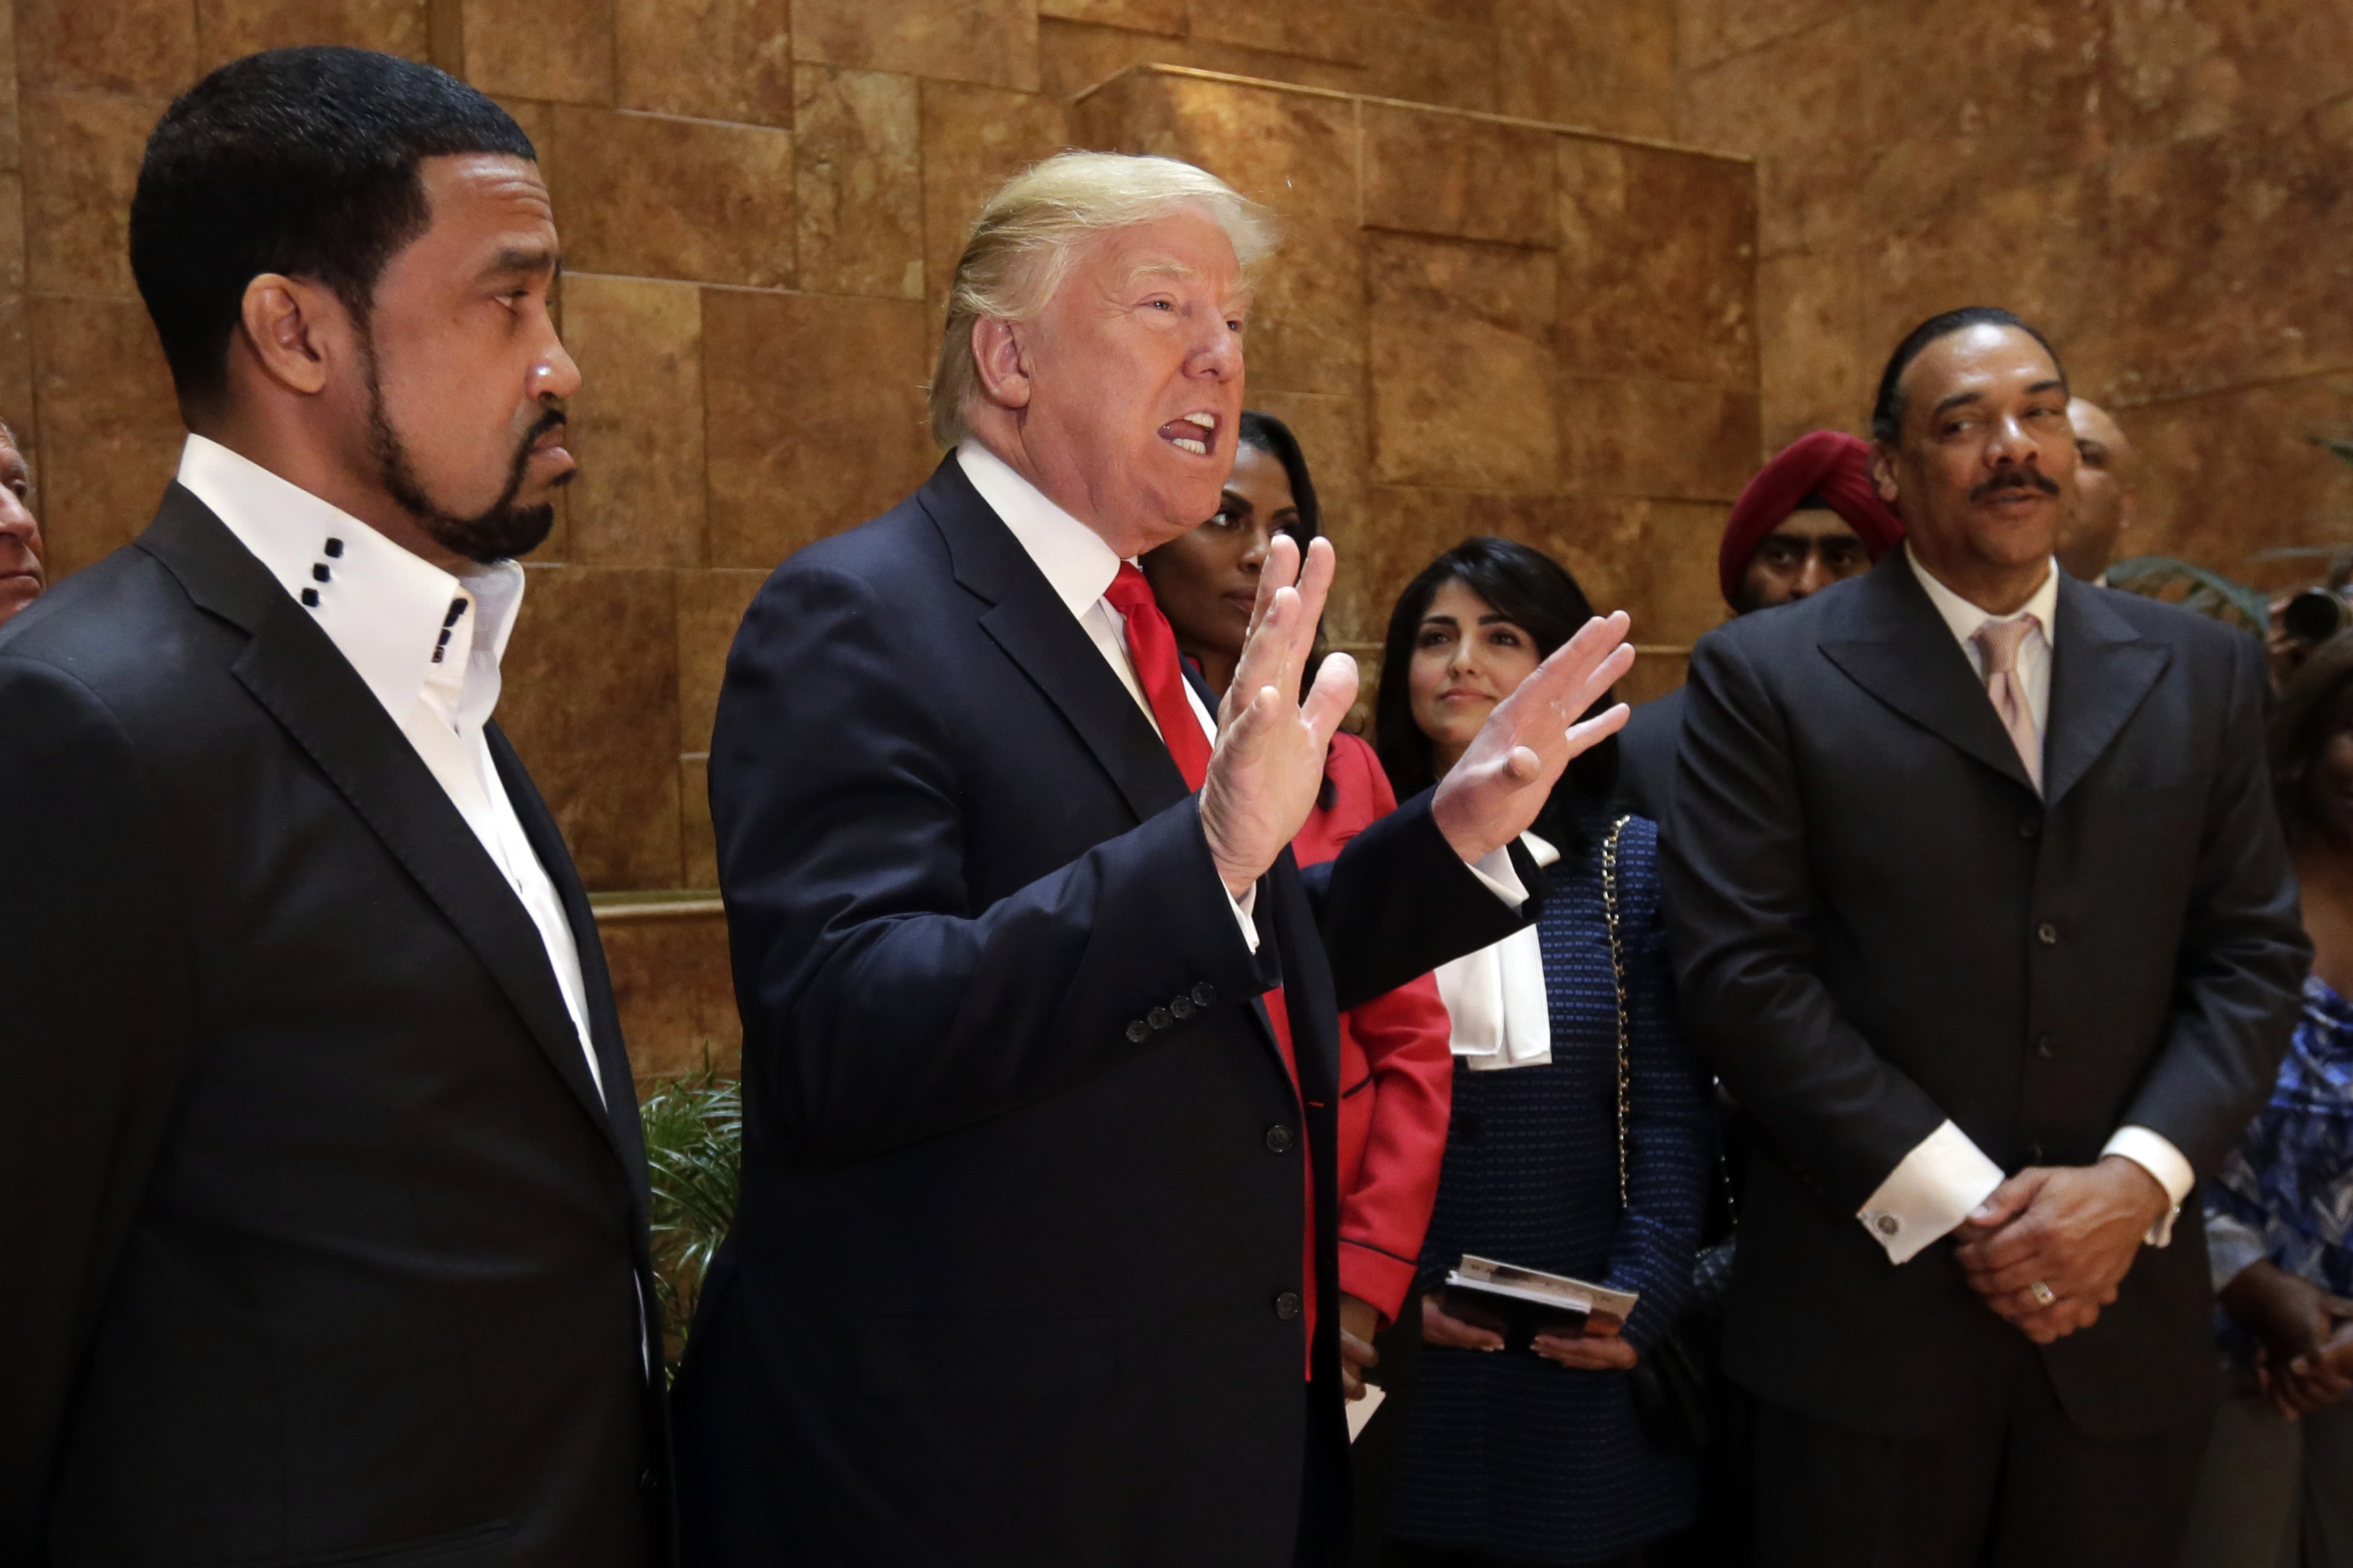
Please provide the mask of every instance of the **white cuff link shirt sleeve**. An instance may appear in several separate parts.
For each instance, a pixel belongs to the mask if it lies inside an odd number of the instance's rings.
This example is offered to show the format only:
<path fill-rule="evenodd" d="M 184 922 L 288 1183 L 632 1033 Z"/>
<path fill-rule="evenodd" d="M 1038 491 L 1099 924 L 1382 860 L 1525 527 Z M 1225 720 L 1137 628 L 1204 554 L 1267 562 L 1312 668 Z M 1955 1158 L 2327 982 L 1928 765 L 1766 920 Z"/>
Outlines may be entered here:
<path fill-rule="evenodd" d="M 2004 1173 L 1948 1119 L 1905 1157 L 1858 1212 L 1858 1219 L 1897 1265 L 1905 1264 L 1936 1240 L 1952 1232 L 2002 1184 Z"/>
<path fill-rule="evenodd" d="M 2113 1134 L 2102 1150 L 2103 1156 L 2120 1155 L 2141 1166 L 2165 1189 L 2169 1200 L 2168 1212 L 2151 1226 L 2144 1239 L 2147 1246 L 2162 1247 L 2169 1245 L 2173 1226 L 2182 1205 L 2196 1186 L 2196 1174 L 2187 1159 L 2170 1141 L 2147 1128 L 2128 1124 Z"/>

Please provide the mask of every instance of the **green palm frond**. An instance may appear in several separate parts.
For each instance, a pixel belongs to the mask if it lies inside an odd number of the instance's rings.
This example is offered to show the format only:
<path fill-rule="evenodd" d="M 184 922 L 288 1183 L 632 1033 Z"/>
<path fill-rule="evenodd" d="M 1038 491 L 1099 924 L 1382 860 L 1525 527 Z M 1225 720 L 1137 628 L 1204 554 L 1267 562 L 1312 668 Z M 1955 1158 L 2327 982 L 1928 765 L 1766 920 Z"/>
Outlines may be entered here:
<path fill-rule="evenodd" d="M 651 1226 L 657 1288 L 673 1344 L 683 1346 L 702 1280 L 733 1219 L 740 1190 L 742 1136 L 742 1091 L 738 1081 L 721 1078 L 707 1065 L 702 1073 L 663 1083 L 640 1104 L 651 1190 Z"/>
<path fill-rule="evenodd" d="M 2151 555 L 2121 560 L 2109 566 L 2106 576 L 2109 586 L 2152 597 L 2170 598 L 2177 588 L 2182 590 L 2177 601 L 2186 607 L 2262 636 L 2268 626 L 2269 599 L 2265 593 L 2213 571 L 2172 557 Z"/>

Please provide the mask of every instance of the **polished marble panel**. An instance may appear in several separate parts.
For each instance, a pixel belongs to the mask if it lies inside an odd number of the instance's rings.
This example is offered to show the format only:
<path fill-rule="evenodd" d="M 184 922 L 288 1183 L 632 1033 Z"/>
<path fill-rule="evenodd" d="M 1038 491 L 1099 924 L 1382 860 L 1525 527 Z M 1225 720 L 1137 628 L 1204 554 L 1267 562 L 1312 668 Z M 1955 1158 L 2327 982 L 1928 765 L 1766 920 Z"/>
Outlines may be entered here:
<path fill-rule="evenodd" d="M 792 0 L 793 48 L 795 59 L 1033 91 L 1038 88 L 1037 0 L 894 0 L 889 5 L 869 0 Z"/>
<path fill-rule="evenodd" d="M 1070 135 L 1062 103 L 1037 94 L 928 79 L 921 85 L 922 140 L 926 289 L 934 325 L 944 319 L 945 295 L 972 224 L 984 203 L 1015 174 L 1066 146 Z"/>
<path fill-rule="evenodd" d="M 793 97 L 789 0 L 615 0 L 618 106 L 623 108 L 785 127 L 792 126 Z"/>
<path fill-rule="evenodd" d="M 676 626 L 670 571 L 532 564 L 522 610 L 501 665 L 503 680 L 497 717 L 554 816 L 590 891 L 679 886 L 682 871 L 675 719 L 678 699 Z"/>
<path fill-rule="evenodd" d="M 28 301 L 35 395 L 38 405 L 43 526 L 52 579 L 88 564 L 126 543 L 149 523 L 175 469 L 185 437 L 164 360 L 142 306 L 135 300 L 37 296 Z"/>
<path fill-rule="evenodd" d="M 1753 165 L 1682 153 L 1567 136 L 1558 138 L 1562 363 L 1577 373 L 1651 375 L 1744 388 L 1757 384 L 1755 171 Z"/>
<path fill-rule="evenodd" d="M 1457 486 L 1479 489 L 1544 492 L 1559 483 L 1557 434 L 1554 411 L 1556 268 L 1551 253 L 1382 234 L 1368 241 L 1368 364 L 1372 389 L 1373 477 L 1377 483 Z"/>
<path fill-rule="evenodd" d="M 558 105 L 554 113 L 554 195 L 564 227 L 567 264 L 585 270 L 760 287 L 789 287 L 795 277 L 793 142 L 790 132 L 773 128 Z"/>
<path fill-rule="evenodd" d="M 1367 226 L 1547 247 L 1556 241 L 1555 136 L 1539 129 L 1369 103 L 1364 107 L 1364 221 Z"/>
<path fill-rule="evenodd" d="M 1496 18 L 1502 31 L 1498 108 L 1504 114 L 1623 134 L 1666 137 L 1675 130 L 1674 20 L 1665 4 L 1628 5 L 1620 0 L 1496 0 Z"/>
<path fill-rule="evenodd" d="M 1362 58 L 1356 8 L 1328 0 L 1189 0 L 1190 36 L 1196 39 L 1332 62 L 1355 63 Z"/>
<path fill-rule="evenodd" d="M 165 103 L 150 99 L 45 94 L 29 97 L 24 105 L 26 263 L 30 287 L 45 292 L 133 297 L 136 292 L 127 253 L 129 205 L 148 137 Z"/>
<path fill-rule="evenodd" d="M 1627 495 L 1688 500 L 1733 500 L 1757 467 L 1760 409 L 1757 393 L 1683 382 L 1563 376 L 1557 388 L 1561 416 L 1561 467 L 1567 488 L 1581 493 Z"/>
<path fill-rule="evenodd" d="M 599 932 L 612 981 L 622 1033 L 640 1097 L 666 1080 L 700 1076 L 707 1068 L 726 1078 L 741 1072 L 742 1036 L 730 969 L 726 922 L 721 913 L 634 918 L 624 910 L 600 913 Z"/>
<path fill-rule="evenodd" d="M 198 68 L 208 70 L 228 61 L 266 49 L 305 45 L 344 45 L 425 60 L 429 51 L 428 0 L 196 0 Z"/>
<path fill-rule="evenodd" d="M 920 95 L 914 77 L 802 65 L 794 70 L 798 284 L 803 290 L 921 300 L 924 290 Z"/>
<path fill-rule="evenodd" d="M 572 272 L 565 279 L 564 331 L 567 346 L 582 372 L 583 388 L 569 403 L 569 446 L 579 464 L 578 477 L 568 488 L 570 560 L 589 565 L 698 566 L 704 557 L 704 425 L 702 359 L 702 289 L 691 284 Z"/>
<path fill-rule="evenodd" d="M 920 302 L 713 290 L 705 294 L 703 310 L 710 501 L 709 561 L 715 566 L 770 569 L 799 546 L 877 516 L 921 485 L 938 459 L 927 433 L 923 387 L 931 370 L 931 344 Z"/>
<path fill-rule="evenodd" d="M 459 0 L 466 79 L 489 93 L 582 104 L 611 105 L 616 97 L 615 0 Z"/>
<path fill-rule="evenodd" d="M 1498 109 L 1501 35 L 1492 20 L 1472 22 L 1386 7 L 1359 12 L 1366 75 L 1360 90 L 1377 96 L 1492 113 Z"/>
<path fill-rule="evenodd" d="M 196 0 L 19 0 L 13 10 L 19 78 L 27 91 L 89 92 L 167 99 L 193 82 L 198 73 Z M 42 112 L 34 109 L 26 117 L 37 124 Z"/>

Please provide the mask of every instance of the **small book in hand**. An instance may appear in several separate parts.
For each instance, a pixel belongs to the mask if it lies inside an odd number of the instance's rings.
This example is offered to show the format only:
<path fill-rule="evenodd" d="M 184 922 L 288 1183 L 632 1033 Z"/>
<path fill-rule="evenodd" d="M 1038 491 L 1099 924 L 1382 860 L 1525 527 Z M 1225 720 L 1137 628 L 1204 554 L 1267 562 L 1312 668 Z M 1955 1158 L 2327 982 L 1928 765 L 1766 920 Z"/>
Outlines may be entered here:
<path fill-rule="evenodd" d="M 1636 1293 L 1617 1290 L 1568 1277 L 1520 1268 L 1466 1254 L 1446 1278 L 1441 1304 L 1450 1315 L 1504 1335 L 1507 1350 L 1526 1351 L 1539 1332 L 1568 1337 L 1607 1335 L 1620 1331 L 1640 1300 Z"/>

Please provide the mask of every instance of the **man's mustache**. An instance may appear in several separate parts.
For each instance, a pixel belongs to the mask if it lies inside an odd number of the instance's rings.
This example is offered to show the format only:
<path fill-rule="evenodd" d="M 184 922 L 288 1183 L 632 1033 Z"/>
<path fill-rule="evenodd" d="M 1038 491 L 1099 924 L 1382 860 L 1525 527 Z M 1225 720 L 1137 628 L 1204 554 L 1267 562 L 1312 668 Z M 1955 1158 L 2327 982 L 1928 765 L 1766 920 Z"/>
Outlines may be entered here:
<path fill-rule="evenodd" d="M 2061 489 L 2054 481 L 2032 469 L 2016 469 L 1999 474 L 1972 489 L 1968 499 L 1974 502 L 2009 492 L 2039 490 L 2044 494 L 2057 496 Z"/>

